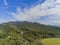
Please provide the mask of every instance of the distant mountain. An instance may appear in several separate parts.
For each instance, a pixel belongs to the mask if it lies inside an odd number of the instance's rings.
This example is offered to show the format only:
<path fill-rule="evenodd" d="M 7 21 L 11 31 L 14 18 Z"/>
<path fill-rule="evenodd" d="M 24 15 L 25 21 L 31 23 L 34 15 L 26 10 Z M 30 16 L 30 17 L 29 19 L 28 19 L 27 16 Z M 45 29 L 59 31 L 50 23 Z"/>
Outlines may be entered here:
<path fill-rule="evenodd" d="M 60 36 L 60 27 L 53 26 L 45 25 L 34 22 L 30 22 L 24 21 L 25 22 L 15 21 L 11 21 L 13 22 L 9 22 L 1 24 L 0 25 L 0 43 L 1 41 L 0 45 L 37 45 L 38 44 L 43 45 L 40 41 L 41 39 L 48 38 L 59 38 Z M 36 41 L 37 39 L 38 43 Z"/>

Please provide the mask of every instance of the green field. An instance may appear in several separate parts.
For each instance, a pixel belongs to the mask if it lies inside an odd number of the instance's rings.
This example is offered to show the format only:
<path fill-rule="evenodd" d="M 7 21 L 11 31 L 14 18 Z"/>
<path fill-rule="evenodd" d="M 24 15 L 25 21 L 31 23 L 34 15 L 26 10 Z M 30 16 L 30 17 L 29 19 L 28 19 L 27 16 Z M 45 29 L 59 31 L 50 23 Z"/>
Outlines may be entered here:
<path fill-rule="evenodd" d="M 50 38 L 42 40 L 42 43 L 45 45 L 60 45 L 60 38 Z"/>

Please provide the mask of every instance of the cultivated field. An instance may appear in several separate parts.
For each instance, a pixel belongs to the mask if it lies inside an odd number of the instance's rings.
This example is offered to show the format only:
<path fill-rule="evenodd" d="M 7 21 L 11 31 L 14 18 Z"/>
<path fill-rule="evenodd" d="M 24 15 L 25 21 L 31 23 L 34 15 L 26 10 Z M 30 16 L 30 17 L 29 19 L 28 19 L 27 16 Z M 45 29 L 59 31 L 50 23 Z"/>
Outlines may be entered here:
<path fill-rule="evenodd" d="M 45 45 L 60 45 L 60 38 L 50 38 L 42 40 L 42 43 Z"/>

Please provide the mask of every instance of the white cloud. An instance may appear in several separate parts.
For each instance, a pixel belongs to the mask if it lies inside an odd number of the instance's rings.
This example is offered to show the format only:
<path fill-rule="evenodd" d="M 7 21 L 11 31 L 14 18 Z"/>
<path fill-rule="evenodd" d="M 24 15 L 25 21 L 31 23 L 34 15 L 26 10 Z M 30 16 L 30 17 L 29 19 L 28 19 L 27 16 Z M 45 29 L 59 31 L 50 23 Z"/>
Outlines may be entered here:
<path fill-rule="evenodd" d="M 38 20 L 37 22 L 43 23 L 46 24 L 50 24 L 54 23 L 52 24 L 59 23 L 60 23 L 60 19 L 59 21 L 60 17 L 60 0 L 46 0 L 44 3 L 40 4 L 36 5 L 38 6 L 32 7 L 28 10 L 26 7 L 23 12 L 22 10 L 21 12 L 21 8 L 17 7 L 17 9 L 16 13 L 11 13 L 14 18 L 21 21 L 33 21 L 38 18 L 42 16 L 46 16 L 49 15 L 47 16 L 51 15 L 53 16 L 49 17 L 50 19 L 45 21 L 43 19 L 42 21 Z M 50 20 L 51 18 L 53 20 Z M 48 19 L 48 18 L 47 17 L 47 19 Z"/>
<path fill-rule="evenodd" d="M 8 4 L 6 0 L 4 0 L 4 1 L 5 6 L 9 5 Z"/>

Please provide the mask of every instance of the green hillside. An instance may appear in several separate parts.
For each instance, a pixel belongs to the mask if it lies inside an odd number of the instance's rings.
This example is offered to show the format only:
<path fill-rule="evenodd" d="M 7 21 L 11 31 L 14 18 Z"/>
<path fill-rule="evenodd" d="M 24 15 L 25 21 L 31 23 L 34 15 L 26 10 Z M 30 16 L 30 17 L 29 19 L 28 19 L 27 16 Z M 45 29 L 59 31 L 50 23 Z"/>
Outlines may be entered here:
<path fill-rule="evenodd" d="M 0 45 L 42 45 L 44 44 L 40 41 L 46 38 L 60 38 L 60 27 L 50 26 L 45 25 L 34 22 L 25 22 L 27 21 L 22 22 L 16 21 L 12 21 L 14 22 L 9 22 L 1 24 L 0 25 Z"/>

